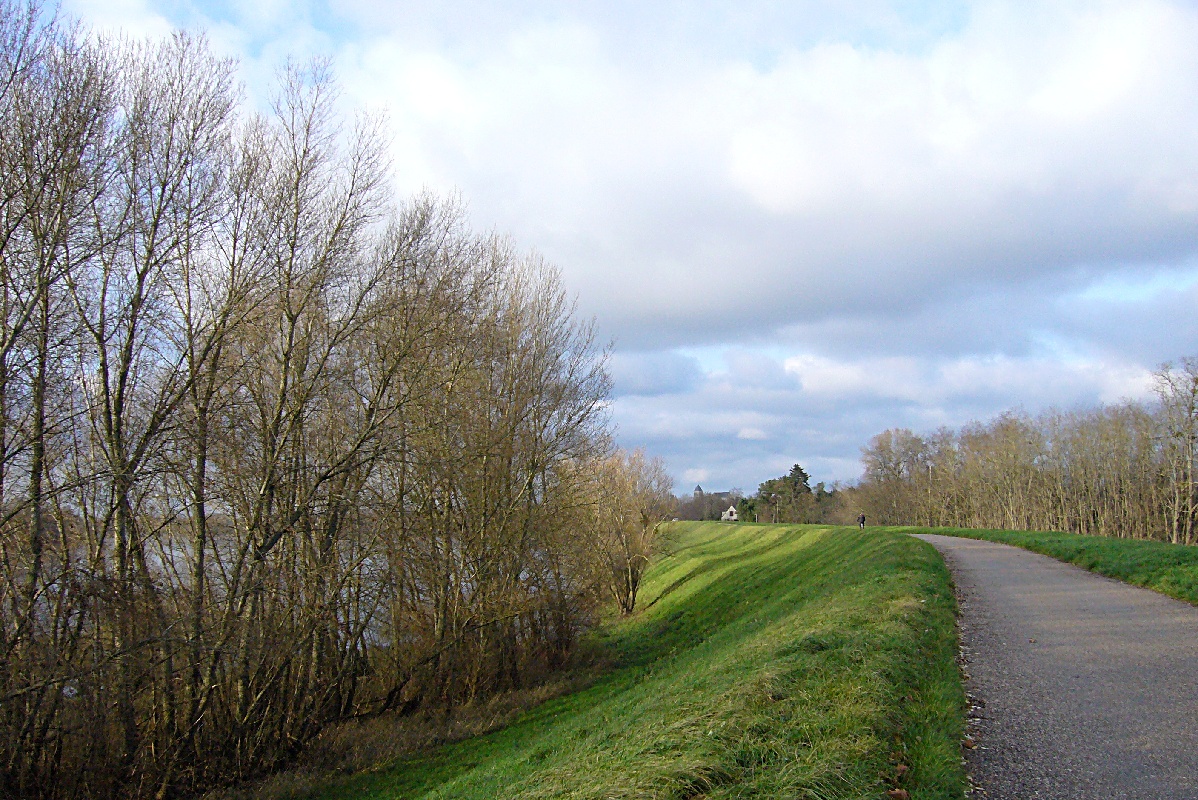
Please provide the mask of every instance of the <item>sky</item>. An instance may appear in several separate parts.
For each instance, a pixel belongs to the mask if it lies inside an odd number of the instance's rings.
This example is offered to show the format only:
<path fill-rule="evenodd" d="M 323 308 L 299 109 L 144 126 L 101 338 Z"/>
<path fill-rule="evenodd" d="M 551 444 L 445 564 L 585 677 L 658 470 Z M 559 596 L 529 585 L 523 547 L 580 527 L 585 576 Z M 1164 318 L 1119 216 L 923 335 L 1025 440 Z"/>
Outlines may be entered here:
<path fill-rule="evenodd" d="M 188 0 L 65 0 L 63 8 L 95 29 L 152 37 L 180 28 L 206 31 L 214 50 L 238 58 L 248 104 L 263 103 L 285 58 L 328 57 L 341 83 L 345 108 L 386 114 L 399 191 L 461 195 L 475 229 L 499 231 L 558 266 L 583 318 L 594 318 L 602 341 L 612 343 L 613 419 L 621 445 L 664 457 L 678 489 L 746 490 L 800 462 L 815 481 L 856 481 L 862 445 L 888 427 L 927 432 L 1018 409 L 1076 408 L 1152 397 L 1152 372 L 1164 361 L 1198 353 L 1198 5 L 1192 2 L 961 2 L 641 0 L 477 0 L 192 2 Z"/>

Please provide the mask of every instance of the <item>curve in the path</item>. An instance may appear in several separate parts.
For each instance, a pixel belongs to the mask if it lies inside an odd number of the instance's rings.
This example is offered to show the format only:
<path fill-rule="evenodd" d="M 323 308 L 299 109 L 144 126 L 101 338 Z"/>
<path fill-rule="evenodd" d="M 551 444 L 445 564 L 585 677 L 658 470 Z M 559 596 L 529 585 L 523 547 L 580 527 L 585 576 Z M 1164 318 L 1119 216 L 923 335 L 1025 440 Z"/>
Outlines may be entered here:
<path fill-rule="evenodd" d="M 966 757 L 976 796 L 997 800 L 1084 800 L 1112 798 L 1131 800 L 1198 800 L 1198 608 L 1008 545 L 936 535 L 920 535 L 943 554 L 960 592 L 962 640 L 966 655 L 967 689 L 981 707 L 972 735 L 977 745 Z"/>

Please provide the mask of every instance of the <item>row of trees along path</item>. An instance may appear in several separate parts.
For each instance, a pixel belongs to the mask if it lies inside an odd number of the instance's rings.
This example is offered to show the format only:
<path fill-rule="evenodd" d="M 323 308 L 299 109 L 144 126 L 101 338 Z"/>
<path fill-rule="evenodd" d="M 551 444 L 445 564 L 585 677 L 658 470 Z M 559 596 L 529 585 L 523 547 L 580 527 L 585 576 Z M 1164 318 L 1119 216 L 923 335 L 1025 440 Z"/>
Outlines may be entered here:
<path fill-rule="evenodd" d="M 1025 530 L 1055 530 L 1120 537 L 1157 539 L 1189 545 L 1198 541 L 1198 358 L 1187 358 L 1161 367 L 1155 374 L 1156 402 L 1129 402 L 1067 412 L 1052 410 L 1037 415 L 1009 412 L 989 421 L 923 435 L 904 429 L 892 429 L 875 436 L 863 451 L 864 477 L 853 498 L 878 523 Z"/>
<path fill-rule="evenodd" d="M 611 384 L 588 325 L 578 322 L 553 269 L 496 237 L 470 234 L 456 205 L 426 198 L 395 202 L 378 119 L 341 120 L 329 71 L 319 64 L 285 69 L 267 115 L 242 112 L 230 62 L 214 57 L 202 39 L 186 35 L 142 43 L 94 38 L 40 6 L 0 0 L 0 796 L 32 799 L 173 796 L 261 774 L 290 759 L 328 723 L 349 716 L 432 704 L 443 707 L 521 685 L 562 664 L 605 597 L 631 610 L 653 531 L 670 512 L 671 486 L 658 461 L 612 449 L 605 410 Z"/>

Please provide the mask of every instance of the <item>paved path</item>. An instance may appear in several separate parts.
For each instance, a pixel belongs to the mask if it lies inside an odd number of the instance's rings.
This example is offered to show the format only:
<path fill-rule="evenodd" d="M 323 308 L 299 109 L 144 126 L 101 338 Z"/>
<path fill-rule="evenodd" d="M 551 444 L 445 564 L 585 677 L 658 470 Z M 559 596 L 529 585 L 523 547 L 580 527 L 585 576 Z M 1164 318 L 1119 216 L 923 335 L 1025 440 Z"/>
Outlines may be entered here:
<path fill-rule="evenodd" d="M 989 800 L 1133 798 L 1147 800 L 1198 800 L 1198 608 L 1007 545 L 935 535 L 920 535 L 942 552 L 957 584 L 961 602 L 961 625 L 969 692 L 977 706 L 971 730 L 978 747 L 968 753 L 968 769 L 977 788 L 972 796 Z"/>

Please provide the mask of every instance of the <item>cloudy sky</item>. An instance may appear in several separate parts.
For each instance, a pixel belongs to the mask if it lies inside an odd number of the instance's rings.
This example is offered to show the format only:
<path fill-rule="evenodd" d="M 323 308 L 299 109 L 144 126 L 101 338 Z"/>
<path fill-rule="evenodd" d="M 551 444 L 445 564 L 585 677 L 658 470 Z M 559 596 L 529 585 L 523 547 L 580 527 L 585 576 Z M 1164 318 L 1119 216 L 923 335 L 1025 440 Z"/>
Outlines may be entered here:
<path fill-rule="evenodd" d="M 928 431 L 1020 407 L 1032 411 L 1148 397 L 1151 371 L 1161 362 L 1198 351 L 1198 5 L 1178 2 L 933 2 L 696 0 L 556 2 L 545 0 L 342 0 L 334 5 L 300 0 L 66 0 L 65 9 L 97 28 L 153 36 L 177 27 L 206 30 L 216 50 L 239 57 L 250 103 L 268 95 L 276 68 L 286 56 L 331 56 L 350 106 L 386 110 L 393 134 L 396 176 L 402 191 L 461 192 L 476 228 L 501 230 L 558 265 L 581 308 L 614 344 L 615 417 L 621 443 L 665 456 L 680 490 L 745 488 L 802 463 L 816 480 L 856 480 L 862 443 L 889 426 Z"/>

